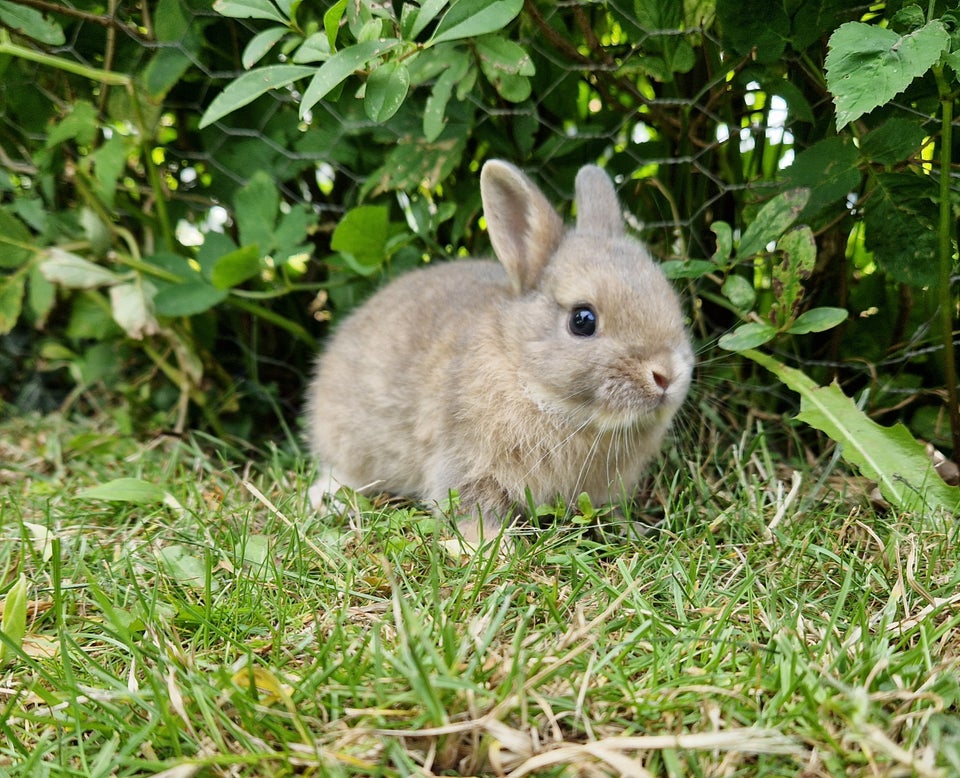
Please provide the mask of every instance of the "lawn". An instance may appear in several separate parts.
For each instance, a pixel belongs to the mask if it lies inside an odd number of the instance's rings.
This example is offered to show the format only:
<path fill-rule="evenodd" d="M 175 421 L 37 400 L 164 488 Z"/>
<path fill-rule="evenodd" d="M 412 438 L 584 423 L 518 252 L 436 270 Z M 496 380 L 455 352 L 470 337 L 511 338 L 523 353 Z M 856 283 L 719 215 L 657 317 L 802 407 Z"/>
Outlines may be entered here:
<path fill-rule="evenodd" d="M 878 512 L 827 452 L 810 466 L 784 466 L 759 425 L 738 435 L 670 448 L 639 512 L 662 521 L 647 531 L 588 505 L 585 517 L 511 529 L 498 550 L 467 554 L 430 515 L 405 505 L 350 500 L 332 515 L 307 510 L 308 466 L 292 452 L 238 449 L 201 435 L 135 440 L 105 421 L 82 423 L 51 417 L 7 420 L 0 429 L 0 598 L 8 631 L 15 621 L 17 581 L 27 584 L 24 640 L 3 639 L 5 666 L 0 669 L 0 776 L 44 776 L 508 775 L 747 776 L 960 775 L 960 532 L 956 522 Z"/>

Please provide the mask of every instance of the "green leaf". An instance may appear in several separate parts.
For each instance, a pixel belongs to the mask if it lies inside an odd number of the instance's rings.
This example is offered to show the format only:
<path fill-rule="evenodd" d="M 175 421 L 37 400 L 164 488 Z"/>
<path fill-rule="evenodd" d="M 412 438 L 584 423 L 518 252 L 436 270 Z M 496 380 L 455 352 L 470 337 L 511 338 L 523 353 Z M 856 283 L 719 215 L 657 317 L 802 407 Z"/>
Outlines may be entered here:
<path fill-rule="evenodd" d="M 271 0 L 216 0 L 213 6 L 215 11 L 225 16 L 233 18 L 255 18 L 285 23 L 289 21 L 284 18 Z"/>
<path fill-rule="evenodd" d="M 716 271 L 717 267 L 713 262 L 705 260 L 699 260 L 689 259 L 687 260 L 668 260 L 661 263 L 661 268 L 665 275 L 672 280 L 701 278 L 708 274 Z"/>
<path fill-rule="evenodd" d="M 249 70 L 279 41 L 289 32 L 287 26 L 273 26 L 262 31 L 252 38 L 245 47 L 241 57 L 241 63 L 245 69 Z"/>
<path fill-rule="evenodd" d="M 21 314 L 25 288 L 26 275 L 24 271 L 19 271 L 7 276 L 0 276 L 0 335 L 6 335 L 13 329 Z"/>
<path fill-rule="evenodd" d="M 778 194 L 761 208 L 752 222 L 743 233 L 738 250 L 738 256 L 743 259 L 764 251 L 769 243 L 776 241 L 795 220 L 806 204 L 810 194 L 808 189 L 794 189 Z"/>
<path fill-rule="evenodd" d="M 30 232 L 18 218 L 4 209 L 0 207 L 0 268 L 16 268 L 27 262 L 34 253 L 34 240 Z"/>
<path fill-rule="evenodd" d="M 926 131 L 917 121 L 901 118 L 891 118 L 864 136 L 860 143 L 860 152 L 873 162 L 883 165 L 893 165 L 905 160 L 918 151 L 926 135 Z"/>
<path fill-rule="evenodd" d="M 532 60 L 525 50 L 517 44 L 498 35 L 486 35 L 474 41 L 482 72 L 503 98 L 512 102 L 520 102 L 529 97 L 532 88 L 528 77 L 535 74 L 535 68 Z"/>
<path fill-rule="evenodd" d="M 27 579 L 22 573 L 16 582 L 8 591 L 4 599 L 3 616 L 0 629 L 9 642 L 18 649 L 21 647 L 23 639 L 26 633 L 27 611 Z M 0 668 L 11 662 L 16 654 L 5 640 L 0 645 Z"/>
<path fill-rule="evenodd" d="M 180 584 L 200 589 L 206 588 L 208 579 L 206 563 L 192 553 L 190 548 L 179 544 L 174 544 L 161 548 L 158 552 L 158 559 L 166 572 Z M 210 575 L 209 582 L 211 590 L 215 591 L 219 589 L 219 582 Z"/>
<path fill-rule="evenodd" d="M 942 21 L 935 19 L 914 32 L 901 36 L 889 29 L 859 22 L 848 22 L 835 30 L 829 40 L 829 52 L 825 61 L 828 89 L 833 94 L 837 115 L 836 123 L 839 129 L 877 107 L 890 101 L 916 78 L 927 72 L 938 60 L 950 41 L 949 35 Z"/>
<path fill-rule="evenodd" d="M 172 317 L 193 316 L 208 310 L 226 299 L 228 295 L 228 291 L 224 289 L 219 289 L 207 282 L 200 281 L 173 285 L 158 292 L 153 301 L 155 312 L 158 316 L 168 316 Z"/>
<path fill-rule="evenodd" d="M 773 263 L 772 271 L 774 300 L 772 312 L 779 327 L 784 327 L 793 319 L 804 293 L 803 283 L 810 275 L 816 262 L 816 241 L 811 229 L 804 225 L 785 233 L 777 243 L 777 249 L 780 254 L 779 261 Z"/>
<path fill-rule="evenodd" d="M 347 7 L 348 0 L 338 0 L 324 13 L 323 20 L 324 30 L 328 40 L 329 47 L 329 51 L 333 52 L 336 51 L 336 41 L 342 17 Z"/>
<path fill-rule="evenodd" d="M 82 146 L 90 146 L 96 138 L 99 126 L 99 120 L 97 110 L 89 100 L 78 100 L 73 105 L 69 113 L 57 124 L 48 133 L 45 144 L 46 148 L 53 148 L 69 140 L 74 140 Z"/>
<path fill-rule="evenodd" d="M 922 443 L 914 439 L 907 428 L 899 423 L 892 427 L 883 427 L 870 420 L 835 383 L 822 388 L 800 371 L 789 367 L 760 352 L 746 351 L 744 355 L 771 371 L 789 388 L 801 395 L 801 411 L 797 418 L 824 433 L 840 445 L 843 458 L 858 468 L 863 475 L 877 482 L 884 497 L 898 509 L 906 512 L 942 510 L 946 516 L 955 516 L 960 505 L 960 489 L 945 484 L 935 471 Z"/>
<path fill-rule="evenodd" d="M 832 137 L 820 141 L 799 153 L 785 173 L 785 188 L 809 188 L 810 198 L 804 210 L 804 216 L 812 216 L 853 192 L 858 191 L 861 183 L 860 158 L 856 147 L 848 138 Z"/>
<path fill-rule="evenodd" d="M 417 38 L 420 34 L 437 16 L 446 4 L 448 0 L 423 0 L 417 13 L 415 19 L 412 23 L 407 37 L 412 40 Z"/>
<path fill-rule="evenodd" d="M 241 245 L 258 245 L 263 255 L 269 254 L 274 242 L 273 235 L 280 206 L 280 197 L 278 189 L 272 177 L 266 171 L 258 170 L 250 178 L 246 185 L 236 192 L 234 199 L 234 210 Z"/>
<path fill-rule="evenodd" d="M 431 93 L 426 102 L 423 117 L 423 133 L 428 142 L 433 142 L 438 138 L 446 125 L 446 108 L 452 95 L 453 87 L 464 78 L 470 67 L 470 61 L 466 54 L 456 50 L 451 50 L 449 58 L 444 60 L 446 67 L 435 81 Z"/>
<path fill-rule="evenodd" d="M 810 309 L 799 316 L 785 331 L 791 334 L 798 335 L 829 330 L 845 321 L 848 317 L 848 310 L 841 308 L 824 306 Z"/>
<path fill-rule="evenodd" d="M 41 271 L 46 279 L 51 283 L 74 289 L 89 289 L 121 282 L 125 278 L 80 256 L 56 247 L 52 247 L 45 250 L 46 258 L 40 263 Z"/>
<path fill-rule="evenodd" d="M 55 287 L 43 275 L 40 266 L 35 264 L 29 270 L 27 301 L 28 308 L 32 315 L 35 328 L 42 328 L 53 308 L 55 300 Z"/>
<path fill-rule="evenodd" d="M 397 39 L 383 39 L 362 42 L 341 50 L 328 59 L 319 69 L 310 69 L 315 74 L 302 97 L 300 107 L 300 117 L 303 118 L 316 104 L 358 70 L 366 66 L 368 62 L 398 47 L 403 42 Z"/>
<path fill-rule="evenodd" d="M 288 85 L 299 79 L 315 74 L 316 68 L 298 65 L 288 65 L 282 64 L 262 67 L 243 74 L 233 81 L 211 102 L 200 121 L 199 128 L 203 129 L 228 114 L 252 102 L 259 97 L 271 91 Z"/>
<path fill-rule="evenodd" d="M 60 25 L 55 21 L 47 18 L 39 11 L 21 4 L 4 0 L 0 0 L 0 23 L 9 28 L 46 46 L 62 46 L 65 42 L 65 35 Z"/>
<path fill-rule="evenodd" d="M 773 62 L 783 55 L 791 30 L 791 21 L 783 7 L 783 3 L 766 0 L 717 0 L 716 12 L 720 30 L 722 48 L 734 55 L 755 57 L 761 63 Z"/>
<path fill-rule="evenodd" d="M 321 32 L 316 32 L 307 37 L 294 53 L 292 59 L 294 63 L 299 64 L 313 62 L 321 62 L 331 57 L 332 51 L 329 46 L 326 34 Z"/>
<path fill-rule="evenodd" d="M 773 339 L 777 334 L 777 329 L 771 325 L 764 322 L 749 322 L 740 326 L 735 330 L 720 337 L 718 343 L 720 347 L 730 351 L 741 352 L 755 348 Z"/>
<path fill-rule="evenodd" d="M 728 265 L 733 249 L 733 235 L 731 226 L 727 223 L 722 221 L 715 221 L 710 226 L 710 230 L 716 235 L 716 250 L 714 254 L 711 258 L 712 262 L 724 269 Z"/>
<path fill-rule="evenodd" d="M 523 0 L 459 0 L 453 4 L 440 21 L 431 39 L 431 43 L 435 44 L 446 41 L 475 37 L 503 29 L 518 15 L 523 5 Z"/>
<path fill-rule="evenodd" d="M 105 201 L 109 207 L 113 205 L 117 184 L 126 169 L 127 153 L 125 142 L 123 137 L 119 135 L 114 135 L 100 146 L 91 156 L 93 161 L 96 178 L 100 185 Z"/>
<path fill-rule="evenodd" d="M 167 503 L 171 498 L 168 492 L 161 487 L 141 479 L 129 477 L 122 477 L 82 490 L 76 495 L 76 499 L 111 501 L 142 505 L 151 504 Z"/>
<path fill-rule="evenodd" d="M 747 279 L 740 275 L 731 275 L 725 279 L 720 291 L 726 299 L 739 311 L 748 311 L 752 309 L 756 301 L 756 292 L 753 285 Z"/>
<path fill-rule="evenodd" d="M 385 122 L 395 115 L 405 100 L 410 84 L 410 75 L 409 70 L 403 62 L 387 62 L 376 68 L 370 75 L 367 80 L 364 102 L 364 109 L 366 114 L 372 121 L 380 123 Z"/>
<path fill-rule="evenodd" d="M 331 248 L 335 251 L 351 255 L 365 269 L 375 269 L 381 266 L 386 258 L 386 244 L 389 230 L 388 209 L 383 206 L 363 205 L 352 209 L 346 213 L 335 228 L 331 241 Z"/>
<path fill-rule="evenodd" d="M 875 259 L 882 269 L 897 281 L 919 287 L 935 285 L 938 281 L 938 271 L 935 259 L 938 253 L 938 239 L 935 224 L 937 189 L 933 177 L 906 173 L 883 173 L 873 176 L 875 184 L 864 212 L 866 247 L 873 252 Z"/>
<path fill-rule="evenodd" d="M 215 288 L 222 290 L 229 289 L 259 274 L 262 268 L 261 263 L 261 252 L 257 244 L 244 246 L 223 256 L 217 261 L 212 270 L 211 279 Z"/>

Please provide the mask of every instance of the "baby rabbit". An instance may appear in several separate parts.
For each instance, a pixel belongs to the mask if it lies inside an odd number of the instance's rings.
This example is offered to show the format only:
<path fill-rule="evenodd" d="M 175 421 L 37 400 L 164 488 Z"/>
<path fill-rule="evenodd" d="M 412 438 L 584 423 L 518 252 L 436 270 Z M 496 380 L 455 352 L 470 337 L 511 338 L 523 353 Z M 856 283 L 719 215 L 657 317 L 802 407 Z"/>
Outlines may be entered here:
<path fill-rule="evenodd" d="M 568 231 L 544 195 L 517 167 L 494 159 L 483 166 L 480 177 L 482 203 L 493 248 L 499 261 L 470 259 L 440 263 L 412 271 L 389 283 L 342 322 L 320 359 L 308 391 L 306 427 L 312 451 L 329 474 L 310 489 L 316 507 L 326 491 L 340 484 L 370 492 L 389 492 L 444 506 L 457 489 L 464 536 L 495 532 L 530 495 L 536 504 L 551 503 L 559 496 L 569 501 L 585 490 L 597 505 L 633 492 L 688 392 L 694 359 L 677 295 L 642 244 L 628 236 L 612 182 L 599 166 L 583 166 L 576 178 L 577 227 Z"/>

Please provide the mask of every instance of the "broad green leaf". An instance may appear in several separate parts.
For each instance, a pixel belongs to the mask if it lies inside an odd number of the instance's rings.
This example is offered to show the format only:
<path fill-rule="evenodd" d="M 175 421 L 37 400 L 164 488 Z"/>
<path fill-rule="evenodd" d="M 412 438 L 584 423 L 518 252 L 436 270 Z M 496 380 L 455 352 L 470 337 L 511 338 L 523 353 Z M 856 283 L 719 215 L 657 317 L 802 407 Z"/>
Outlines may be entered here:
<path fill-rule="evenodd" d="M 446 41 L 476 37 L 503 29 L 518 15 L 523 5 L 523 0 L 459 0 L 452 4 L 439 23 L 430 42 L 434 44 Z"/>
<path fill-rule="evenodd" d="M 53 148 L 69 140 L 75 140 L 79 144 L 85 146 L 91 145 L 95 139 L 100 125 L 97 110 L 89 100 L 77 100 L 73 105 L 69 113 L 58 123 L 53 127 L 47 135 L 45 144 L 46 148 Z"/>
<path fill-rule="evenodd" d="M 245 47 L 241 57 L 241 62 L 244 68 L 248 70 L 263 58 L 269 50 L 289 32 L 287 26 L 273 26 L 262 31 L 252 38 Z"/>
<path fill-rule="evenodd" d="M 4 599 L 3 616 L 0 629 L 13 646 L 20 648 L 26 632 L 27 608 L 27 579 L 22 573 L 16 582 L 8 591 Z M 15 655 L 14 651 L 4 640 L 0 645 L 0 669 L 12 661 Z"/>
<path fill-rule="evenodd" d="M 212 268 L 211 279 L 215 288 L 222 290 L 227 290 L 259 274 L 262 268 L 260 247 L 256 244 L 242 247 L 221 257 Z"/>
<path fill-rule="evenodd" d="M 785 233 L 777 243 L 777 249 L 780 255 L 778 260 L 773 263 L 772 272 L 775 301 L 772 308 L 778 327 L 785 327 L 793 318 L 803 295 L 803 283 L 810 275 L 816 262 L 816 240 L 809 226 L 803 225 Z"/>
<path fill-rule="evenodd" d="M 207 282 L 200 281 L 188 283 L 173 285 L 158 292 L 153 301 L 156 315 L 161 316 L 168 316 L 175 317 L 196 315 L 208 310 L 226 299 L 228 295 L 228 291 L 224 289 L 219 289 Z"/>
<path fill-rule="evenodd" d="M 4 209 L 0 207 L 0 268 L 15 268 L 27 262 L 34 253 L 34 240 L 30 232 L 18 218 Z"/>
<path fill-rule="evenodd" d="M 243 74 L 229 84 L 211 103 L 200 120 L 199 127 L 203 129 L 228 114 L 252 102 L 259 97 L 271 91 L 288 85 L 299 79 L 308 77 L 316 73 L 316 68 L 298 65 L 284 65 L 267 66 L 253 70 Z"/>
<path fill-rule="evenodd" d="M 386 260 L 386 244 L 389 230 L 388 211 L 385 206 L 363 205 L 354 208 L 347 212 L 335 228 L 331 241 L 331 248 L 335 251 L 350 255 L 362 266 L 368 269 L 377 269 Z"/>
<path fill-rule="evenodd" d="M 35 263 L 29 270 L 27 297 L 28 309 L 32 315 L 34 326 L 38 328 L 43 327 L 54 305 L 56 294 L 55 287 L 43 275 L 40 266 Z"/>
<path fill-rule="evenodd" d="M 146 336 L 155 335 L 159 330 L 159 325 L 155 318 L 153 306 L 153 297 L 156 293 L 155 287 L 146 280 L 139 279 L 128 283 L 116 284 L 110 287 L 109 293 L 113 318 L 130 337 L 136 340 L 141 340 Z"/>
<path fill-rule="evenodd" d="M 734 274 L 726 278 L 721 288 L 721 292 L 726 299 L 739 311 L 748 311 L 752 309 L 756 301 L 756 292 L 752 283 L 742 276 Z"/>
<path fill-rule="evenodd" d="M 280 197 L 278 189 L 271 176 L 263 170 L 258 170 L 250 178 L 246 185 L 236 192 L 234 199 L 235 216 L 241 245 L 258 245 L 263 255 L 269 254 L 274 243 L 273 237 L 277 216 L 280 206 Z"/>
<path fill-rule="evenodd" d="M 387 62 L 376 68 L 370 75 L 367 80 L 364 102 L 364 109 L 366 114 L 372 121 L 380 123 L 386 122 L 398 111 L 406 97 L 410 83 L 410 77 L 409 70 L 403 62 Z"/>
<path fill-rule="evenodd" d="M 915 79 L 928 71 L 938 60 L 950 41 L 949 34 L 941 20 L 935 19 L 911 33 L 901 36 L 889 29 L 859 22 L 849 22 L 836 29 L 830 37 L 829 50 L 825 63 L 828 90 L 834 95 L 837 117 L 837 127 L 841 128 L 877 107 L 889 102 Z"/>
<path fill-rule="evenodd" d="M 26 275 L 24 269 L 7 276 L 0 276 L 0 335 L 6 335 L 13 329 L 21 314 L 25 288 Z"/>
<path fill-rule="evenodd" d="M 718 345 L 726 350 L 740 352 L 755 348 L 773 339 L 777 334 L 777 330 L 771 325 L 764 322 L 748 322 L 738 327 L 732 332 L 726 333 L 719 338 Z"/>
<path fill-rule="evenodd" d="M 937 257 L 938 241 L 935 223 L 937 189 L 933 177 L 896 173 L 883 173 L 873 176 L 875 185 L 864 211 L 866 245 L 882 269 L 897 281 L 919 287 L 936 285 L 938 279 Z"/>
<path fill-rule="evenodd" d="M 218 13 L 233 18 L 255 18 L 285 23 L 289 22 L 280 13 L 275 4 L 269 0 L 216 0 L 213 6 Z"/>
<path fill-rule="evenodd" d="M 926 453 L 924 445 L 912 437 L 908 429 L 900 423 L 892 427 L 884 427 L 869 419 L 835 383 L 822 388 L 800 371 L 789 367 L 760 352 L 746 351 L 744 355 L 772 372 L 788 387 L 801 395 L 801 411 L 797 418 L 826 434 L 841 446 L 841 454 L 846 461 L 856 466 L 864 476 L 878 482 L 882 495 L 895 507 L 905 512 L 942 510 L 947 516 L 956 516 L 960 503 L 960 489 L 946 485 L 936 472 Z"/>
<path fill-rule="evenodd" d="M 891 118 L 864 136 L 860 143 L 860 152 L 873 162 L 884 165 L 892 165 L 907 159 L 918 151 L 926 135 L 926 131 L 917 121 L 901 118 Z"/>
<path fill-rule="evenodd" d="M 714 254 L 711 258 L 712 262 L 724 269 L 727 266 L 733 249 L 733 235 L 731 226 L 727 223 L 722 221 L 715 221 L 710 226 L 711 231 L 716 235 L 716 250 Z"/>
<path fill-rule="evenodd" d="M 215 591 L 219 589 L 219 583 L 215 577 L 207 575 L 207 567 L 203 560 L 194 554 L 192 548 L 177 544 L 162 547 L 158 552 L 158 558 L 166 573 L 183 585 L 201 589 L 205 588 L 209 579 L 210 588 Z"/>
<path fill-rule="evenodd" d="M 751 56 L 761 63 L 777 61 L 783 54 L 791 32 L 791 21 L 782 3 L 768 0 L 717 0 L 716 11 L 721 37 L 722 49 L 739 56 Z"/>
<path fill-rule="evenodd" d="M 810 190 L 810 198 L 804 210 L 804 216 L 813 216 L 859 189 L 861 184 L 860 157 L 856 147 L 848 138 L 832 137 L 820 141 L 800 152 L 785 173 L 785 188 L 803 187 Z"/>
<path fill-rule="evenodd" d="M 122 477 L 82 490 L 76 495 L 77 499 L 112 501 L 134 504 L 155 504 L 168 502 L 169 493 L 161 487 L 141 479 L 129 477 Z"/>
<path fill-rule="evenodd" d="M 761 208 L 752 222 L 743 233 L 738 250 L 738 256 L 743 259 L 765 250 L 768 244 L 777 240 L 793 223 L 808 201 L 810 190 L 799 188 L 778 194 Z"/>
<path fill-rule="evenodd" d="M 514 102 L 520 102 L 528 98 L 532 89 L 528 77 L 534 75 L 535 69 L 532 60 L 525 50 L 517 44 L 498 35 L 485 35 L 475 41 L 475 47 L 480 63 L 481 69 L 486 77 L 504 99 Z"/>
<path fill-rule="evenodd" d="M 124 277 L 115 273 L 80 256 L 56 247 L 52 247 L 45 250 L 46 258 L 40 263 L 41 271 L 49 282 L 73 289 L 90 289 L 102 286 L 115 284 L 123 281 Z"/>
<path fill-rule="evenodd" d="M 315 74 L 303 94 L 300 106 L 300 115 L 302 119 L 316 104 L 358 70 L 362 69 L 372 60 L 392 50 L 403 43 L 397 39 L 381 39 L 362 42 L 341 50 L 329 58 L 319 69 L 310 69 Z"/>
<path fill-rule="evenodd" d="M 329 46 L 326 34 L 321 32 L 316 32 L 307 37 L 294 53 L 292 59 L 294 63 L 299 64 L 314 62 L 321 62 L 331 57 L 332 51 Z"/>
<path fill-rule="evenodd" d="M 786 332 L 797 335 L 829 330 L 845 321 L 848 317 L 848 311 L 842 308 L 822 306 L 810 309 L 802 314 L 787 328 Z"/>
<path fill-rule="evenodd" d="M 37 41 L 38 43 L 49 46 L 60 46 L 64 44 L 66 39 L 62 28 L 56 21 L 45 17 L 40 11 L 20 3 L 0 0 L 0 23 L 9 28 Z"/>

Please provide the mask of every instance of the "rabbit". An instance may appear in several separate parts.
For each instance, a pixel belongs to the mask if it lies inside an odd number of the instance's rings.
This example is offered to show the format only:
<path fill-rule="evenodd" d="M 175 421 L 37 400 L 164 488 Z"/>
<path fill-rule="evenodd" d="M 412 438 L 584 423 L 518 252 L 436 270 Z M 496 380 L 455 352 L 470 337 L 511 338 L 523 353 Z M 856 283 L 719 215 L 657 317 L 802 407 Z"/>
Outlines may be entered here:
<path fill-rule="evenodd" d="M 365 492 L 392 493 L 444 507 L 455 489 L 461 532 L 473 539 L 499 531 L 530 498 L 539 505 L 588 493 L 595 504 L 610 503 L 635 490 L 648 463 L 655 456 L 690 387 L 694 358 L 679 298 L 644 246 L 628 235 L 612 181 L 599 166 L 584 166 L 575 177 L 576 226 L 569 230 L 538 187 L 513 164 L 491 159 L 481 168 L 481 200 L 496 260 L 468 259 L 437 263 L 405 273 L 382 288 L 344 320 L 317 361 L 306 399 L 306 433 L 313 453 L 326 473 L 309 492 L 315 507 L 340 484 Z"/>

